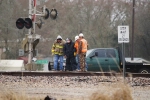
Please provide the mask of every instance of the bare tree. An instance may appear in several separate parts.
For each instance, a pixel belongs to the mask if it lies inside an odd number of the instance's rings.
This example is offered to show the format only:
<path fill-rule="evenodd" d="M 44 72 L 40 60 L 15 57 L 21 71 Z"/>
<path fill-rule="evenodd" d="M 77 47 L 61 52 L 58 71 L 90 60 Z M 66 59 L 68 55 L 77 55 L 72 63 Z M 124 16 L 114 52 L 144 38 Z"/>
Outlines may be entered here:
<path fill-rule="evenodd" d="M 39 50 L 39 54 L 42 54 L 48 56 L 50 52 L 51 47 L 57 36 L 58 35 L 62 35 L 63 39 L 70 38 L 74 41 L 74 37 L 82 31 L 89 44 L 89 48 L 108 47 L 114 47 L 118 46 L 118 36 L 117 27 L 120 25 L 129 25 L 130 33 L 130 40 L 131 40 L 132 18 L 132 1 L 128 0 L 71 0 L 48 0 L 48 2 L 43 2 L 37 6 L 37 10 L 41 11 L 40 6 L 46 5 L 49 10 L 56 8 L 58 12 L 58 18 L 55 20 L 50 19 L 45 20 L 41 17 L 44 23 L 44 24 L 40 30 L 37 26 L 36 29 L 36 34 L 41 34 L 41 39 L 40 43 L 35 47 Z M 28 0 L 0 0 L 0 14 L 1 12 L 0 19 L 1 17 L 0 24 L 1 35 L 0 40 L 5 42 L 5 47 L 11 49 L 11 54 L 12 58 L 17 58 L 17 51 L 20 47 L 20 42 L 25 36 L 25 34 L 28 34 L 28 30 L 24 28 L 21 30 L 17 29 L 15 25 L 15 21 L 20 17 L 28 17 Z M 149 19 L 150 15 L 149 10 L 150 12 L 150 5 L 149 7 L 150 1 L 148 0 L 136 0 L 135 15 L 135 41 L 136 41 L 134 45 L 136 49 L 135 50 L 135 56 L 139 56 L 149 58 L 150 53 L 149 50 L 150 48 L 148 44 L 150 43 L 149 38 L 149 25 L 150 27 Z M 126 56 L 130 56 L 131 42 L 126 45 Z M 18 44 L 8 42 L 8 40 L 18 40 L 19 40 Z M 38 19 L 40 17 L 37 17 L 37 21 Z"/>

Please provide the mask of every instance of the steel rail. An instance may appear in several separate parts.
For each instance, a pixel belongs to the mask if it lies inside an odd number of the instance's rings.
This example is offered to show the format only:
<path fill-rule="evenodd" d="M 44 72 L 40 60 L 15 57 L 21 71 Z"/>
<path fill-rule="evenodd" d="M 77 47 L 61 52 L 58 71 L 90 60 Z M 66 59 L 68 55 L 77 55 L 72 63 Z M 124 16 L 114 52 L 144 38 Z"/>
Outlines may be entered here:
<path fill-rule="evenodd" d="M 47 72 L 39 71 L 13 71 L 7 72 L 9 71 L 5 72 L 4 71 L 2 72 L 1 70 L 0 75 L 4 75 L 19 76 L 115 76 L 116 74 L 117 73 L 105 72 L 76 72 L 68 71 L 70 72 L 56 71 L 51 71 Z"/>
<path fill-rule="evenodd" d="M 112 76 L 117 75 L 115 73 L 111 73 L 107 72 L 108 73 L 94 72 L 62 72 L 58 71 L 44 72 L 30 71 L 26 71 L 24 72 L 0 72 L 1 75 L 6 75 L 19 76 L 23 75 L 24 76 L 99 76 L 97 75 L 106 76 Z"/>
<path fill-rule="evenodd" d="M 123 75 L 122 73 L 108 72 L 76 72 L 70 71 L 66 72 L 62 71 L 0 71 L 0 75 L 4 75 L 19 76 L 123 76 Z M 126 72 L 125 77 L 134 77 L 132 78 L 137 77 L 141 77 L 150 78 L 150 73 L 127 73 Z"/>
<path fill-rule="evenodd" d="M 126 73 L 127 77 L 134 77 L 132 78 L 137 77 L 141 77 L 150 78 L 150 73 Z"/>

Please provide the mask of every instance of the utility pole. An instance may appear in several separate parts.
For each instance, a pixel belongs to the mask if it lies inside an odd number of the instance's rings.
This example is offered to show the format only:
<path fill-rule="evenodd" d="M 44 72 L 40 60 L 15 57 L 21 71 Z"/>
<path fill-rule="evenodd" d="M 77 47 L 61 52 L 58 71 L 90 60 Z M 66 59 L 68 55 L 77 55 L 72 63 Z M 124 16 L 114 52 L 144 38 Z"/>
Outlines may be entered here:
<path fill-rule="evenodd" d="M 134 55 L 134 17 L 135 9 L 134 11 L 135 7 L 135 0 L 133 0 L 132 15 L 132 44 L 131 48 L 132 46 L 131 55 L 131 60 L 134 60 L 134 57 L 133 59 Z"/>
<path fill-rule="evenodd" d="M 29 18 L 32 19 L 33 24 L 33 28 L 29 29 L 28 37 L 29 47 L 28 61 L 29 64 L 31 64 L 32 58 L 32 51 L 33 53 L 32 47 L 32 43 L 34 40 L 33 39 L 33 35 L 31 34 L 35 34 L 35 26 L 36 22 L 35 24 L 36 20 L 36 0 L 29 0 Z M 33 9 L 33 13 L 32 11 Z M 32 3 L 32 1 L 33 1 L 33 2 Z M 40 36 L 39 37 L 40 39 Z"/>
<path fill-rule="evenodd" d="M 31 48 L 32 50 L 31 45 L 31 41 L 29 41 L 29 48 L 28 59 L 28 63 L 31 63 L 32 53 L 31 55 L 32 51 Z M 29 0 L 29 17 L 31 20 L 32 16 L 32 0 Z M 31 29 L 29 29 L 28 34 L 29 37 L 31 34 Z"/>

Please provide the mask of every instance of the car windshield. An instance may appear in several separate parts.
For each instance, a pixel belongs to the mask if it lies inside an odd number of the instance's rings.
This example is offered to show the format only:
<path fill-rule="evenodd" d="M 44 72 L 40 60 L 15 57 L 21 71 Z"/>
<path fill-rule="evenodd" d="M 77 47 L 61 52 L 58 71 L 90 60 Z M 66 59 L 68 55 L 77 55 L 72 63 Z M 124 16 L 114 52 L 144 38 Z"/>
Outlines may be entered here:
<path fill-rule="evenodd" d="M 94 50 L 92 49 L 91 49 L 87 51 L 86 56 L 86 57 Z"/>

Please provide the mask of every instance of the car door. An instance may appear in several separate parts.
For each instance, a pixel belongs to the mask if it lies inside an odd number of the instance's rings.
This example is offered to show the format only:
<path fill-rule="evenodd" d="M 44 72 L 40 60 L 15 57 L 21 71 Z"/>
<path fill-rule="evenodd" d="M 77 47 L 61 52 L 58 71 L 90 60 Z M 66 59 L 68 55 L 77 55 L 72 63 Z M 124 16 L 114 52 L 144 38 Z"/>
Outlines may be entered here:
<path fill-rule="evenodd" d="M 86 60 L 88 67 L 88 71 L 103 71 L 101 72 L 106 71 L 106 69 L 109 69 L 105 67 L 108 67 L 106 65 L 107 61 L 106 57 L 106 53 L 105 49 L 95 49 L 97 50 L 92 50 L 94 51 L 90 53 L 92 54 L 88 54 L 90 55 L 86 58 Z M 94 54 L 97 53 L 97 56 Z"/>
<path fill-rule="evenodd" d="M 112 71 L 119 71 L 119 67 L 120 69 L 119 64 L 119 59 L 115 50 L 116 49 L 106 49 L 106 54 L 108 62 L 108 67 L 109 69 L 107 70 Z"/>

